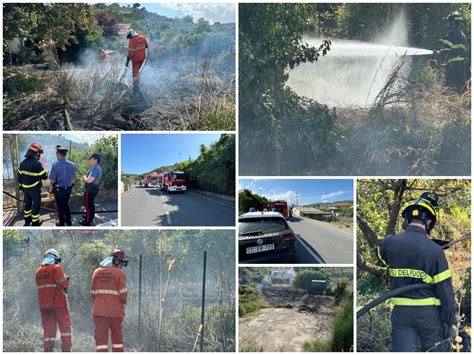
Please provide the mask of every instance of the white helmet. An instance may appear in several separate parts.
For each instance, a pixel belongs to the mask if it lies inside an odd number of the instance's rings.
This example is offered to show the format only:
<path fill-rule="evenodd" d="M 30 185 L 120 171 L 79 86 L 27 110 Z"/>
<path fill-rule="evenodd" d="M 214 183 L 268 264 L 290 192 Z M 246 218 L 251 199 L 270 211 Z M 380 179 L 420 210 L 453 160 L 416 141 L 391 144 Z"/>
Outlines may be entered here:
<path fill-rule="evenodd" d="M 61 263 L 62 258 L 57 250 L 53 248 L 52 248 L 50 249 L 49 249 L 45 252 L 43 262 L 42 260 L 42 265 L 51 264 Z"/>

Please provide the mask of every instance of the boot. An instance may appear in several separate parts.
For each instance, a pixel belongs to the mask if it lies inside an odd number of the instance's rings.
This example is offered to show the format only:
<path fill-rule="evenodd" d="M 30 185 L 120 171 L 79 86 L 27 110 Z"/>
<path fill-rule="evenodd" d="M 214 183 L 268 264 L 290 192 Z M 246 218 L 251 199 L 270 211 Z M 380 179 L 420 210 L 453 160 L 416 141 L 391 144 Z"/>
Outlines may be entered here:
<path fill-rule="evenodd" d="M 83 221 L 79 221 L 79 224 L 82 226 L 91 226 L 91 223 L 86 222 L 86 220 L 81 220 Z"/>
<path fill-rule="evenodd" d="M 32 222 L 31 226 L 41 226 L 43 222 L 41 219 L 40 220 L 33 222 Z"/>
<path fill-rule="evenodd" d="M 61 222 L 57 222 L 54 224 L 58 227 L 62 227 L 66 225 L 65 224 Z"/>
<path fill-rule="evenodd" d="M 29 217 L 25 217 L 25 225 L 24 223 L 23 227 L 27 227 L 31 226 L 31 216 Z"/>

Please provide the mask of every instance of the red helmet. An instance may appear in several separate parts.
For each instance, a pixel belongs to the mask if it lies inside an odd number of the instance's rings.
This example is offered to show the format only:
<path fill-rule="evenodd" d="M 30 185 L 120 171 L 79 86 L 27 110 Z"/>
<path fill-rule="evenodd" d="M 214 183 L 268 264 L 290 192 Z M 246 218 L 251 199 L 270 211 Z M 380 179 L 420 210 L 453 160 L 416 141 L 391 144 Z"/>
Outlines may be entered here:
<path fill-rule="evenodd" d="M 123 266 L 127 266 L 127 265 L 129 261 L 127 256 L 124 251 L 120 249 L 117 249 L 113 251 L 111 255 L 113 257 L 113 261 L 114 265 L 119 266 L 117 265 L 123 264 Z"/>
<path fill-rule="evenodd" d="M 29 151 L 30 150 L 34 152 L 42 154 L 44 152 L 40 144 L 36 143 L 31 143 L 29 147 Z"/>

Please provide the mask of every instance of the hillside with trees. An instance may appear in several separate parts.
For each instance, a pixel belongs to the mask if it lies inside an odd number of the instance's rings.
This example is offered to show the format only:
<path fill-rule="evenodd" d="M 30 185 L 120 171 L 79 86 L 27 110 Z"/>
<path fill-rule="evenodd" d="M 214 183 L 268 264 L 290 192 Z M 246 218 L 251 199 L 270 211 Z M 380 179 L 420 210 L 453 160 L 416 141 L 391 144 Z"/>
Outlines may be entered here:
<path fill-rule="evenodd" d="M 107 4 L 26 4 L 5 4 L 3 13 L 4 33 L 4 122 L 6 126 L 34 130 L 53 130 L 122 129 L 132 130 L 171 129 L 231 130 L 235 123 L 234 95 L 235 51 L 235 23 L 210 23 L 207 19 L 188 16 L 181 18 L 167 18 L 149 10 L 137 2 L 133 5 Z M 148 57 L 142 77 L 142 88 L 138 96 L 130 91 L 131 73 L 125 67 L 128 43 L 126 33 L 130 27 L 145 36 L 149 43 Z M 108 52 L 108 60 L 101 57 L 102 51 Z"/>
<path fill-rule="evenodd" d="M 235 196 L 235 136 L 231 134 L 222 134 L 218 141 L 207 146 L 201 144 L 200 151 L 200 155 L 194 159 L 189 158 L 188 160 L 168 166 L 162 166 L 139 175 L 130 175 L 125 172 L 122 176 L 122 179 L 133 179 L 138 180 L 147 174 L 152 173 L 158 173 L 166 171 L 182 171 L 185 173 L 189 188 L 197 189 L 231 196 Z"/>

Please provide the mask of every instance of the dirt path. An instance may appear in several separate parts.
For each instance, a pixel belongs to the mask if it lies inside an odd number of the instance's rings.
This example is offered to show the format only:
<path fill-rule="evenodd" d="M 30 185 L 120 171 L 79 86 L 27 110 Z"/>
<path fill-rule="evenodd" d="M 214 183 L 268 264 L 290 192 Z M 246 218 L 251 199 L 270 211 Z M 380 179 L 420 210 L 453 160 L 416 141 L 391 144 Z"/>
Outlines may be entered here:
<path fill-rule="evenodd" d="M 239 343 L 240 351 L 290 352 L 299 352 L 304 351 L 304 343 L 316 339 L 324 341 L 330 340 L 333 326 L 334 318 L 334 314 L 319 312 L 318 314 L 308 313 L 300 313 L 294 309 L 284 308 L 267 308 L 261 310 L 259 315 L 250 319 L 240 320 L 239 325 Z"/>

